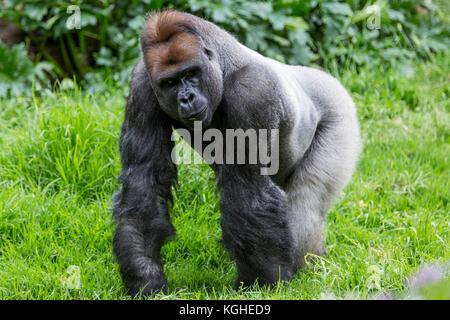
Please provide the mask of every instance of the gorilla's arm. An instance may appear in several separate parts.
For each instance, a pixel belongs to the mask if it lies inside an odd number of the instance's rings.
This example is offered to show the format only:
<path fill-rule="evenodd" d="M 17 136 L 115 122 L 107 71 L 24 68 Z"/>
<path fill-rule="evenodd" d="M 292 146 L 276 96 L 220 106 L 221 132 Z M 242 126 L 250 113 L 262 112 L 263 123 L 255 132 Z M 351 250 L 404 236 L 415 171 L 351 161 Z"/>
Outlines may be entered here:
<path fill-rule="evenodd" d="M 235 285 L 239 287 L 242 281 L 246 285 L 250 285 L 257 279 L 260 284 L 273 284 L 280 280 L 290 280 L 294 274 L 293 261 L 293 241 L 287 215 L 287 198 L 285 192 L 273 182 L 270 176 L 260 174 L 261 165 L 236 165 L 227 164 L 214 167 L 218 180 L 218 187 L 220 191 L 220 204 L 222 215 L 222 227 L 224 243 L 233 258 L 237 260 L 238 277 Z M 269 129 L 278 128 L 282 112 L 277 91 L 277 83 L 270 71 L 257 64 L 247 66 L 235 72 L 225 83 L 224 101 L 218 110 L 220 117 L 228 128 L 257 129 Z"/>
<path fill-rule="evenodd" d="M 289 280 L 294 276 L 292 238 L 287 219 L 287 203 L 286 194 L 272 182 L 269 176 L 260 175 L 260 170 L 259 166 L 231 165 L 220 166 L 217 173 L 221 199 L 220 204 L 222 215 L 221 223 L 224 243 L 231 256 L 236 259 L 238 275 L 235 286 L 239 287 L 241 283 L 245 286 L 250 285 L 256 280 L 261 284 L 274 284 L 279 280 Z"/>
<path fill-rule="evenodd" d="M 168 200 L 170 196 L 170 188 L 176 179 L 176 167 L 171 160 L 170 156 L 173 145 L 171 141 L 171 125 L 169 120 L 159 107 L 156 97 L 152 89 L 149 77 L 142 62 L 139 62 L 133 72 L 131 83 L 120 140 L 120 149 L 122 161 L 122 171 L 119 179 L 122 183 L 122 188 L 114 197 L 114 216 L 118 224 L 113 241 L 114 251 L 119 263 L 125 286 L 134 295 L 144 288 L 143 293 L 149 293 L 167 286 L 160 257 L 160 249 L 165 238 L 173 233 L 174 229 L 169 220 L 168 211 Z"/>

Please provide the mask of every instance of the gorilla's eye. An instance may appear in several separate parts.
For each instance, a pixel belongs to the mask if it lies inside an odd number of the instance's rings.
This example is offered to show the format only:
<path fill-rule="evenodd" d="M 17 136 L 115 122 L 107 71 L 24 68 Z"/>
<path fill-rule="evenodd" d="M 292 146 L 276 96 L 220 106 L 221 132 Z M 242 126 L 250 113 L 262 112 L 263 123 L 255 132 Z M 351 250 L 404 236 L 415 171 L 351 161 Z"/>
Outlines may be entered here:
<path fill-rule="evenodd" d="M 166 85 L 171 86 L 175 85 L 176 84 L 176 80 L 174 79 L 167 79 L 165 82 Z"/>
<path fill-rule="evenodd" d="M 188 77 L 193 77 L 195 75 L 195 71 L 191 70 L 187 71 L 185 75 Z"/>

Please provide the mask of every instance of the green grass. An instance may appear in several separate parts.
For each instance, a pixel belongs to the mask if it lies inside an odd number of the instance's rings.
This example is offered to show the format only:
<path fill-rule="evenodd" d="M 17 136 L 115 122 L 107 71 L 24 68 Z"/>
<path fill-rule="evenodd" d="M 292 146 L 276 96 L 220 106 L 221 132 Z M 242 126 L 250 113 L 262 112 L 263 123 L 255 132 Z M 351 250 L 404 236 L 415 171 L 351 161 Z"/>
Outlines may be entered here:
<path fill-rule="evenodd" d="M 157 298 L 217 299 L 316 299 L 325 297 L 366 299 L 385 291 L 401 298 L 409 294 L 405 280 L 425 264 L 449 262 L 450 258 L 449 174 L 448 170 L 449 146 L 449 57 L 442 56 L 428 63 L 417 62 L 409 72 L 400 67 L 384 72 L 377 68 L 343 72 L 340 78 L 355 100 L 361 125 L 364 149 L 352 181 L 336 204 L 331 208 L 327 221 L 327 256 L 315 259 L 290 282 L 273 289 L 254 287 L 246 291 L 234 291 L 231 286 L 237 269 L 221 244 L 220 215 L 213 172 L 205 165 L 181 165 L 179 169 L 179 185 L 173 192 L 174 200 L 170 215 L 178 233 L 173 241 L 165 245 L 162 252 L 170 288 L 168 296 L 158 294 Z M 18 98 L 0 101 L 0 299 L 129 299 L 123 292 L 120 276 L 111 249 L 113 226 L 110 210 L 110 197 L 119 187 L 116 180 L 120 167 L 117 143 L 125 100 L 123 89 L 112 88 L 93 96 L 74 89 L 50 92 L 34 99 Z M 80 286 L 71 286 L 69 266 L 79 266 Z M 447 280 L 440 289 L 438 297 L 450 297 L 450 285 Z"/>

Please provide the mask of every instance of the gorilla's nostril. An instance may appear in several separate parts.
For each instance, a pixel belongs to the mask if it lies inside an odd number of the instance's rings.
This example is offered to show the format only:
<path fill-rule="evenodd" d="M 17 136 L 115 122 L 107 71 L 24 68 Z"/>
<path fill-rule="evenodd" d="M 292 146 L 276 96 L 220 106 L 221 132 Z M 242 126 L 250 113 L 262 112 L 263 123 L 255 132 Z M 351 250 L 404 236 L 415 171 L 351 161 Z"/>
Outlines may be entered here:
<path fill-rule="evenodd" d="M 181 103 L 186 104 L 190 101 L 186 98 L 181 98 L 180 101 Z"/>

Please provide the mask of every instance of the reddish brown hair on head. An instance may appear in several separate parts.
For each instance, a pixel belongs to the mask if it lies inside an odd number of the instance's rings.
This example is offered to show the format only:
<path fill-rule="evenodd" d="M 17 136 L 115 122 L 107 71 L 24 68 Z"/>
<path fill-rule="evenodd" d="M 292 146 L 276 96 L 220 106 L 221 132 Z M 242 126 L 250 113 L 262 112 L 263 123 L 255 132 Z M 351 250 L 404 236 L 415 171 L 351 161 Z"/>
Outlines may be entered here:
<path fill-rule="evenodd" d="M 147 19 L 145 28 L 141 38 L 142 47 L 146 64 L 151 73 L 165 73 L 175 69 L 190 60 L 198 56 L 201 47 L 199 39 L 192 33 L 193 18 L 186 14 L 174 11 L 163 11 L 150 15 Z"/>

